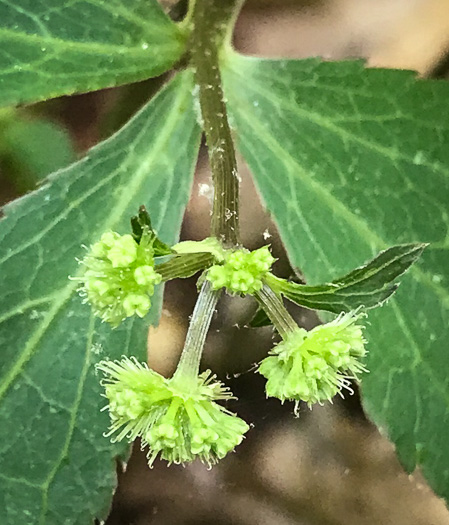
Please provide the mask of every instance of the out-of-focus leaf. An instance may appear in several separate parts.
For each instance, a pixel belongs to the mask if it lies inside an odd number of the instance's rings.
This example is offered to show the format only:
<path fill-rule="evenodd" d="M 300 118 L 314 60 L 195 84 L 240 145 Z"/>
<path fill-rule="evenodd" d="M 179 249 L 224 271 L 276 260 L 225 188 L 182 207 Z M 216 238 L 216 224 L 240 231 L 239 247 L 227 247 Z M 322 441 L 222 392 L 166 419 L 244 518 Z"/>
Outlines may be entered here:
<path fill-rule="evenodd" d="M 3 166 L 2 173 L 7 176 L 16 187 L 23 191 L 31 189 L 43 178 L 52 172 L 66 166 L 75 160 L 75 151 L 70 136 L 67 131 L 60 126 L 50 121 L 43 119 L 29 119 L 23 118 L 19 115 L 5 126 L 0 134 L 0 148 Z"/>
<path fill-rule="evenodd" d="M 0 0 L 0 106 L 13 105 L 41 100 L 74 93 L 90 91 L 145 79 L 168 70 L 180 57 L 184 51 L 186 35 L 165 14 L 156 0 L 44 0 Z"/>
<path fill-rule="evenodd" d="M 256 311 L 253 317 L 248 324 L 249 327 L 254 328 L 258 328 L 272 325 L 271 321 L 263 309 L 263 308 L 259 307 Z"/>

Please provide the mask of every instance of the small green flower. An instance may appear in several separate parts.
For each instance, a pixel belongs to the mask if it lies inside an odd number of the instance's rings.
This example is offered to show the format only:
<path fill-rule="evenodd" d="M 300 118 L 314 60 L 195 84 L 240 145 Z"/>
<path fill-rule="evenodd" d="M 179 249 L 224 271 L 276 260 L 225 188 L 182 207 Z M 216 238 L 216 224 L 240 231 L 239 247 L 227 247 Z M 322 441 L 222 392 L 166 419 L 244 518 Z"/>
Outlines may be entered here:
<path fill-rule="evenodd" d="M 147 235 L 143 235 L 139 245 L 131 235 L 120 235 L 114 232 L 106 232 L 97 243 L 91 246 L 90 250 L 81 263 L 87 268 L 84 276 L 79 279 L 83 284 L 80 291 L 86 302 L 90 303 L 95 314 L 111 324 L 116 326 L 127 317 L 135 315 L 143 317 L 147 314 L 151 306 L 150 298 L 154 292 L 154 285 L 161 283 L 161 277 L 154 269 L 154 254 L 152 244 Z"/>
<path fill-rule="evenodd" d="M 198 458 L 204 463 L 212 465 L 240 444 L 249 427 L 245 422 L 216 403 L 217 400 L 226 400 L 233 397 L 228 388 L 219 383 L 209 371 L 200 374 L 194 382 L 178 377 L 167 379 L 140 363 L 134 358 L 125 358 L 120 361 L 102 361 L 96 367 L 106 376 L 102 381 L 109 404 L 111 426 L 108 434 L 115 441 L 124 439 L 133 440 L 137 437 L 141 438 L 143 447 L 148 447 L 148 460 L 150 467 L 158 455 L 170 463 L 183 464 Z"/>
<path fill-rule="evenodd" d="M 225 287 L 228 292 L 238 294 L 253 294 L 261 289 L 263 285 L 262 279 L 269 271 L 272 265 L 275 260 L 270 253 L 268 245 L 251 252 L 244 249 L 240 249 L 226 254 L 224 264 L 211 266 L 206 275 L 206 279 L 211 282 L 215 290 Z"/>
<path fill-rule="evenodd" d="M 321 403 L 326 400 L 330 400 L 344 388 L 349 389 L 349 379 L 358 380 L 360 374 L 366 370 L 359 360 L 366 355 L 365 342 L 363 335 L 363 326 L 356 323 L 361 316 L 354 313 L 349 313 L 340 316 L 330 323 L 319 326 L 309 331 L 300 328 L 291 332 L 271 351 L 271 355 L 262 361 L 258 371 L 267 378 L 266 391 L 268 397 L 276 397 L 282 401 L 289 400 L 296 401 L 296 408 L 301 400 L 307 402 L 310 406 L 315 403 Z"/>

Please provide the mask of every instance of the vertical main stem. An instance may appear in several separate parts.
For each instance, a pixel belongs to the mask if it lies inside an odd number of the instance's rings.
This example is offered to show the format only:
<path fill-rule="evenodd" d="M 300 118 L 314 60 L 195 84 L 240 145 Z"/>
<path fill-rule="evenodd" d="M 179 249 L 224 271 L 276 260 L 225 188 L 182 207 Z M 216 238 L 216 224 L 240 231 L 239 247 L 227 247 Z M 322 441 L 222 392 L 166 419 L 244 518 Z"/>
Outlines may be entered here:
<path fill-rule="evenodd" d="M 191 63 L 194 69 L 196 81 L 199 88 L 199 97 L 201 114 L 208 150 L 214 186 L 214 196 L 212 220 L 212 234 L 229 247 L 239 245 L 239 184 L 235 152 L 222 91 L 219 63 L 219 49 L 226 37 L 228 26 L 235 13 L 236 5 L 242 0 L 191 0 L 192 8 L 188 15 L 192 24 L 191 47 Z M 190 322 L 183 351 L 174 377 L 193 380 L 197 379 L 204 344 L 218 299 L 221 292 L 213 290 L 210 281 L 205 281 L 202 286 Z"/>
<path fill-rule="evenodd" d="M 196 81 L 199 88 L 199 98 L 204 131 L 205 133 L 214 185 L 214 195 L 212 219 L 212 233 L 226 245 L 233 246 L 239 244 L 239 183 L 235 152 L 224 100 L 219 65 L 219 49 L 226 35 L 227 27 L 235 12 L 237 0 L 195 0 L 191 16 L 193 26 L 191 41 L 191 59 L 195 72 Z"/>

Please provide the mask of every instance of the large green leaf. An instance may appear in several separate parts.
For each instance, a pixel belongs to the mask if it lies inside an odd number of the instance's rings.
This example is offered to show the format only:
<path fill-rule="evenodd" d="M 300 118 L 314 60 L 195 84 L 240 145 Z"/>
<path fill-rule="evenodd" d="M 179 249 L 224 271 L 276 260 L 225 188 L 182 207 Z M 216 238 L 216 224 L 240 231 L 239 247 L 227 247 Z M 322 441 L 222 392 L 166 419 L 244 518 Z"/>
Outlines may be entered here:
<path fill-rule="evenodd" d="M 183 52 L 185 37 L 179 29 L 164 13 L 156 0 L 12 0 L 0 0 L 0 106 L 40 100 L 77 92 L 84 92 L 135 81 L 157 75 L 170 68 Z"/>
<path fill-rule="evenodd" d="M 431 242 L 420 261 L 405 277 L 393 300 L 370 313 L 367 333 L 370 353 L 367 365 L 371 372 L 362 382 L 364 405 L 375 422 L 389 433 L 405 466 L 410 472 L 419 464 L 437 493 L 449 498 L 449 352 L 447 346 L 449 334 L 449 235 L 449 86 L 443 82 L 417 80 L 412 73 L 403 71 L 364 69 L 362 62 L 325 63 L 317 59 L 298 61 L 254 59 L 229 54 L 224 65 L 225 87 L 241 150 L 252 170 L 267 207 L 274 216 L 292 262 L 301 267 L 312 284 L 322 281 L 329 275 L 346 272 L 378 251 L 394 244 L 418 241 Z"/>
<path fill-rule="evenodd" d="M 199 132 L 192 104 L 193 76 L 187 72 L 179 76 L 140 112 L 132 121 L 113 137 L 90 151 L 85 159 L 51 176 L 42 188 L 5 207 L 5 217 L 0 223 L 0 279 L 2 294 L 0 306 L 0 504 L 0 524 L 5 525 L 88 525 L 94 516 L 105 516 L 115 484 L 114 457 L 126 448 L 111 445 L 102 435 L 108 425 L 108 414 L 99 412 L 104 403 L 93 365 L 100 358 L 118 358 L 123 354 L 132 354 L 145 359 L 147 323 L 128 320 L 116 331 L 92 318 L 89 306 L 82 303 L 76 292 L 77 283 L 68 279 L 79 271 L 75 258 L 85 253 L 82 247 L 96 241 L 105 229 L 130 232 L 129 219 L 143 202 L 151 212 L 154 226 L 165 241 L 173 243 L 177 237 L 183 212 L 191 188 L 191 177 L 199 145 Z"/>

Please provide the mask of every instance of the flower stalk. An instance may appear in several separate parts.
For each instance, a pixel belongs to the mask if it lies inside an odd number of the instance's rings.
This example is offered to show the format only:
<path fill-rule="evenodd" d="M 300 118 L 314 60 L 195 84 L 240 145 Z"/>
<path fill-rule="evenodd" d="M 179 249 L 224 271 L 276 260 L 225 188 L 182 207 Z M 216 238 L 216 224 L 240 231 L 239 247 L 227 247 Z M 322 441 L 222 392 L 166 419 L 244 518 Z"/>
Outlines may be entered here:
<path fill-rule="evenodd" d="M 260 290 L 255 293 L 255 297 L 259 304 L 263 309 L 281 336 L 284 338 L 291 332 L 297 330 L 297 325 L 296 323 L 285 307 L 281 298 L 267 285 L 265 283 L 261 290 Z"/>
<path fill-rule="evenodd" d="M 178 378 L 182 376 L 184 381 L 188 377 L 195 381 L 198 375 L 199 371 L 200 362 L 206 338 L 219 296 L 221 292 L 213 290 L 211 285 L 207 280 L 203 284 L 194 309 L 190 322 L 183 350 L 173 378 Z"/>

